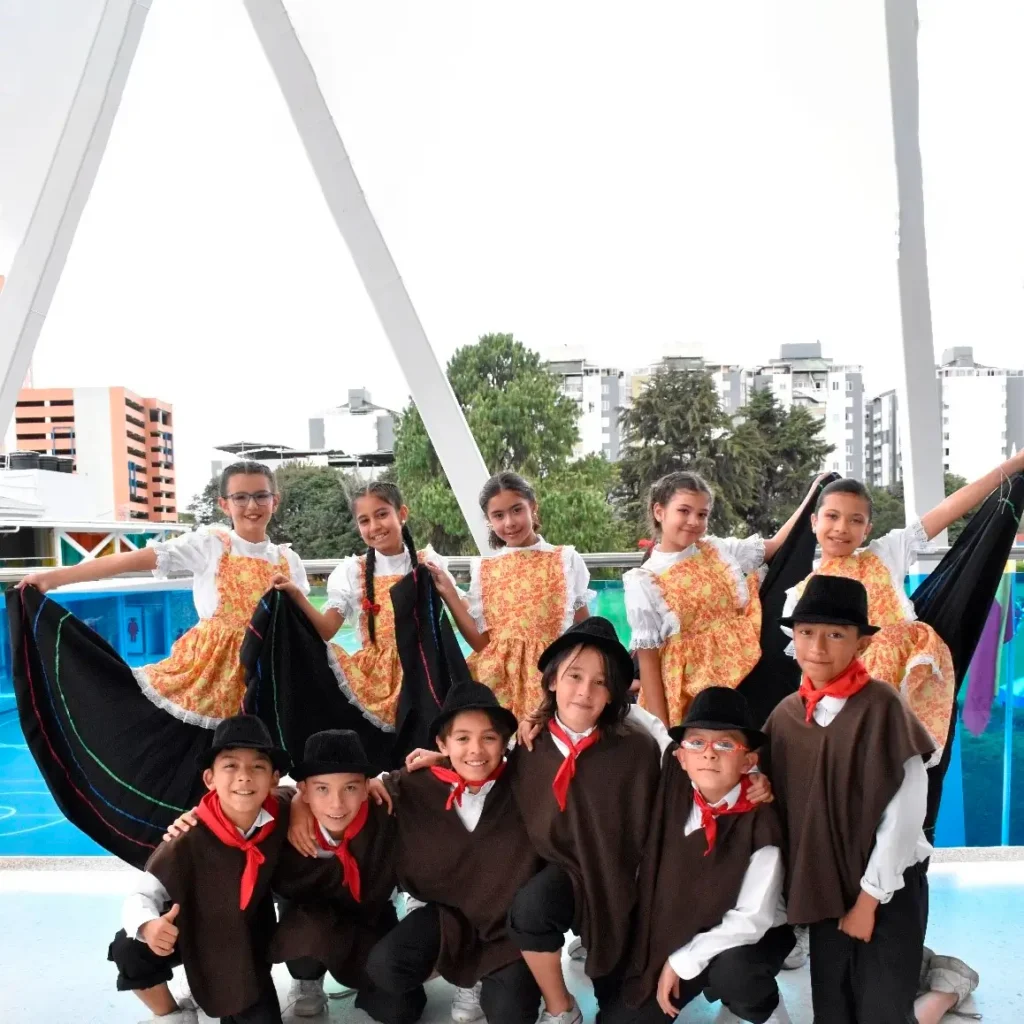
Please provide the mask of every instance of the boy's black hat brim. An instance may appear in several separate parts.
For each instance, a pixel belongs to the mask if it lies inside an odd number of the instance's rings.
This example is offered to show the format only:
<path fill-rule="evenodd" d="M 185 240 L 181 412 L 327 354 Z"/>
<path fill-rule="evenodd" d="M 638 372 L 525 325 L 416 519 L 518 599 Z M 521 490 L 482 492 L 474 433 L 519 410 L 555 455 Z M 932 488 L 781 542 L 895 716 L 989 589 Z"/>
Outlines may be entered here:
<path fill-rule="evenodd" d="M 292 765 L 291 757 L 285 750 L 272 746 L 256 745 L 248 743 L 231 743 L 220 746 L 213 746 L 207 751 L 197 756 L 196 763 L 197 768 L 201 771 L 211 768 L 218 754 L 226 750 L 249 750 L 256 751 L 265 755 L 270 759 L 275 770 L 281 774 L 287 773 Z"/>
<path fill-rule="evenodd" d="M 670 737 L 677 743 L 681 742 L 687 729 L 695 728 L 719 731 L 740 732 L 746 737 L 748 746 L 752 752 L 764 745 L 767 740 L 766 734 L 759 730 L 746 728 L 731 723 L 706 720 L 696 720 L 673 727 L 668 730 Z"/>
<path fill-rule="evenodd" d="M 862 635 L 875 635 L 881 628 L 840 616 L 825 614 L 807 613 L 796 617 L 784 617 L 779 620 L 780 626 L 791 629 L 798 623 L 819 624 L 830 624 L 856 627 Z"/>
<path fill-rule="evenodd" d="M 303 761 L 296 765 L 291 773 L 291 778 L 297 781 L 303 781 L 310 777 L 337 774 L 353 774 L 369 777 L 375 774 L 371 765 L 368 761 Z"/>
<path fill-rule="evenodd" d="M 438 714 L 429 728 L 429 743 L 435 744 L 438 735 L 445 724 L 460 714 L 467 712 L 479 711 L 485 713 L 493 720 L 501 721 L 507 728 L 509 736 L 515 735 L 518 729 L 518 720 L 512 711 L 495 703 L 470 702 L 457 707 L 453 707 Z"/>

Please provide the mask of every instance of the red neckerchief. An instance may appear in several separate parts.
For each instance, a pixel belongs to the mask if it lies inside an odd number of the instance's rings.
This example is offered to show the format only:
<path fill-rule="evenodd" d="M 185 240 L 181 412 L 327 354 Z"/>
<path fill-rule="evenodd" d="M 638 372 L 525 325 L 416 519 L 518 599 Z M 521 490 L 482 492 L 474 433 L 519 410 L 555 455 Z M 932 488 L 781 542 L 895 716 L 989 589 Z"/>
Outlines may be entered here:
<path fill-rule="evenodd" d="M 478 782 L 466 780 L 454 770 L 438 766 L 431 766 L 430 770 L 435 777 L 453 787 L 447 799 L 445 809 L 449 811 L 454 803 L 461 807 L 462 793 L 470 786 L 480 788 L 486 784 L 499 778 L 505 770 L 506 764 L 504 758 L 489 776 L 484 780 Z"/>
<path fill-rule="evenodd" d="M 196 812 L 197 817 L 224 845 L 244 851 L 245 864 L 241 878 L 240 891 L 240 909 L 245 911 L 251 899 L 260 867 L 265 861 L 264 855 L 258 848 L 259 844 L 271 834 L 277 826 L 278 802 L 273 796 L 268 796 L 262 806 L 275 819 L 263 825 L 250 839 L 243 839 L 237 828 L 225 815 L 216 793 L 211 791 L 202 798 Z"/>
<path fill-rule="evenodd" d="M 740 814 L 755 809 L 756 805 L 750 802 L 747 796 L 751 783 L 748 777 L 744 777 L 740 784 L 740 794 L 736 802 L 730 807 L 723 805 L 711 806 L 698 789 L 694 787 L 694 801 L 701 814 L 701 826 L 706 836 L 707 846 L 704 856 L 709 855 L 715 844 L 717 833 L 717 818 L 722 816 Z"/>
<path fill-rule="evenodd" d="M 566 809 L 569 786 L 576 773 L 576 762 L 581 753 L 599 741 L 600 737 L 600 729 L 596 728 L 586 737 L 576 745 L 554 717 L 548 722 L 548 727 L 553 736 L 560 740 L 563 744 L 569 748 L 569 753 L 564 759 L 555 776 L 552 787 L 557 802 L 561 811 Z"/>
<path fill-rule="evenodd" d="M 840 698 L 849 698 L 865 687 L 870 680 L 869 674 L 859 659 L 854 659 L 845 671 L 817 690 L 808 677 L 804 675 L 799 688 L 799 693 L 806 705 L 806 721 L 810 722 L 816 705 L 825 695 Z"/>
<path fill-rule="evenodd" d="M 364 801 L 353 819 L 344 830 L 340 842 L 335 846 L 330 844 L 325 837 L 319 823 L 315 831 L 315 836 L 320 848 L 331 853 L 339 860 L 342 870 L 344 883 L 357 903 L 361 900 L 361 883 L 358 863 L 349 849 L 350 840 L 359 834 L 368 820 L 369 806 L 368 801 Z"/>

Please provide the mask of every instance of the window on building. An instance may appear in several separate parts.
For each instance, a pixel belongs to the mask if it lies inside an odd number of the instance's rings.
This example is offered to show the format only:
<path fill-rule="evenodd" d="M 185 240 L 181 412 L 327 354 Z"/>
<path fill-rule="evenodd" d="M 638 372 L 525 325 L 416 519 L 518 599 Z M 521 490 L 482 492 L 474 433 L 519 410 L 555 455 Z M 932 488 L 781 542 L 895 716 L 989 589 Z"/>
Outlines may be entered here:
<path fill-rule="evenodd" d="M 852 391 L 853 389 L 853 381 L 848 379 L 847 378 L 846 385 L 846 390 L 848 391 Z"/>
<path fill-rule="evenodd" d="M 948 458 L 950 454 L 950 449 L 945 447 L 944 451 L 944 455 Z"/>
<path fill-rule="evenodd" d="M 610 411 L 610 401 L 604 400 L 602 403 L 602 412 L 606 412 Z"/>
<path fill-rule="evenodd" d="M 832 390 L 839 390 L 839 381 L 835 379 L 832 383 Z"/>
<path fill-rule="evenodd" d="M 853 454 L 853 441 L 846 441 L 846 450 L 847 454 Z"/>

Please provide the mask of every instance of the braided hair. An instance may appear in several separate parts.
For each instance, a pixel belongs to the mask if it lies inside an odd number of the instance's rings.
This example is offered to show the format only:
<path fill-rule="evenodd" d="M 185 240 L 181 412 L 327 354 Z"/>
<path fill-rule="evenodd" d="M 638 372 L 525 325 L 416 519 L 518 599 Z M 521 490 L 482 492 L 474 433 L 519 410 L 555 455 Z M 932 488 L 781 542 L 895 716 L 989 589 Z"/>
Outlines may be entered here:
<path fill-rule="evenodd" d="M 648 503 L 648 515 L 654 541 L 646 550 L 641 563 L 643 564 L 650 558 L 656 544 L 661 538 L 661 524 L 655 519 L 654 510 L 656 505 L 666 506 L 677 492 L 683 491 L 708 495 L 710 508 L 713 504 L 714 496 L 711 488 L 705 479 L 696 472 L 682 471 L 675 471 L 661 477 L 651 486 Z"/>
<path fill-rule="evenodd" d="M 382 481 L 372 481 L 359 489 L 351 495 L 351 509 L 354 516 L 358 499 L 370 496 L 378 498 L 388 504 L 398 513 L 404 504 L 401 493 L 396 485 Z M 375 571 L 376 551 L 371 545 L 366 552 L 364 606 L 370 642 L 375 645 L 376 641 L 374 604 L 375 596 Z M 407 524 L 402 524 L 401 535 L 412 562 L 413 572 L 418 569 L 418 556 L 413 538 Z"/>

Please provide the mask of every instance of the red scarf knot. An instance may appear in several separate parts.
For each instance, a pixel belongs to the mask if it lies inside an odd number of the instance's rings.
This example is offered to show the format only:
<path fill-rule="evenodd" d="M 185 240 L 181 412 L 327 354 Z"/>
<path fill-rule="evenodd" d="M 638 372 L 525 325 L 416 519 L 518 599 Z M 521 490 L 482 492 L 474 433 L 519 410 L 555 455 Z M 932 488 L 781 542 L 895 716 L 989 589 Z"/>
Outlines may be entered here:
<path fill-rule="evenodd" d="M 372 602 L 367 598 L 364 597 L 362 601 L 362 610 L 366 613 L 376 616 L 380 615 L 381 607 L 379 604 Z"/>
<path fill-rule="evenodd" d="M 369 802 L 365 800 L 353 819 L 345 829 L 339 842 L 335 847 L 327 841 L 319 824 L 315 830 L 316 839 L 321 849 L 331 852 L 339 861 L 342 871 L 344 884 L 349 890 L 354 900 L 359 903 L 361 899 L 361 881 L 358 863 L 349 849 L 349 842 L 362 831 L 368 818 Z"/>
<path fill-rule="evenodd" d="M 548 724 L 549 731 L 569 749 L 569 753 L 564 759 L 555 776 L 552 787 L 557 802 L 561 811 L 566 810 L 569 786 L 576 773 L 576 763 L 579 755 L 600 740 L 600 730 L 596 728 L 576 745 L 556 719 L 552 718 Z"/>
<path fill-rule="evenodd" d="M 197 817 L 224 845 L 241 850 L 246 858 L 240 885 L 240 909 L 244 911 L 248 906 L 254 891 L 260 867 L 265 861 L 264 854 L 258 848 L 259 844 L 271 834 L 277 826 L 278 802 L 273 796 L 268 796 L 262 806 L 273 818 L 248 839 L 243 838 L 236 827 L 226 816 L 215 792 L 211 791 L 202 798 L 196 812 Z"/>
<path fill-rule="evenodd" d="M 505 770 L 506 764 L 504 758 L 485 780 L 477 782 L 467 780 L 453 770 L 439 766 L 433 766 L 429 769 L 435 777 L 453 787 L 447 799 L 445 809 L 449 811 L 454 803 L 461 807 L 462 794 L 470 786 L 480 788 L 484 785 L 499 778 Z"/>
<path fill-rule="evenodd" d="M 798 692 L 806 705 L 806 722 L 811 722 L 815 705 L 825 696 L 841 698 L 849 698 L 865 687 L 870 680 L 869 674 L 859 659 L 854 659 L 846 669 L 823 687 L 816 689 L 810 679 L 805 675 L 802 679 Z"/>
<path fill-rule="evenodd" d="M 744 777 L 740 784 L 740 794 L 736 802 L 730 808 L 721 803 L 714 806 L 709 804 L 698 788 L 694 787 L 694 801 L 701 814 L 701 826 L 706 836 L 707 846 L 704 856 L 709 856 L 715 844 L 717 836 L 717 818 L 722 816 L 740 814 L 755 809 L 756 805 L 749 801 L 747 794 L 751 784 L 748 776 Z"/>

